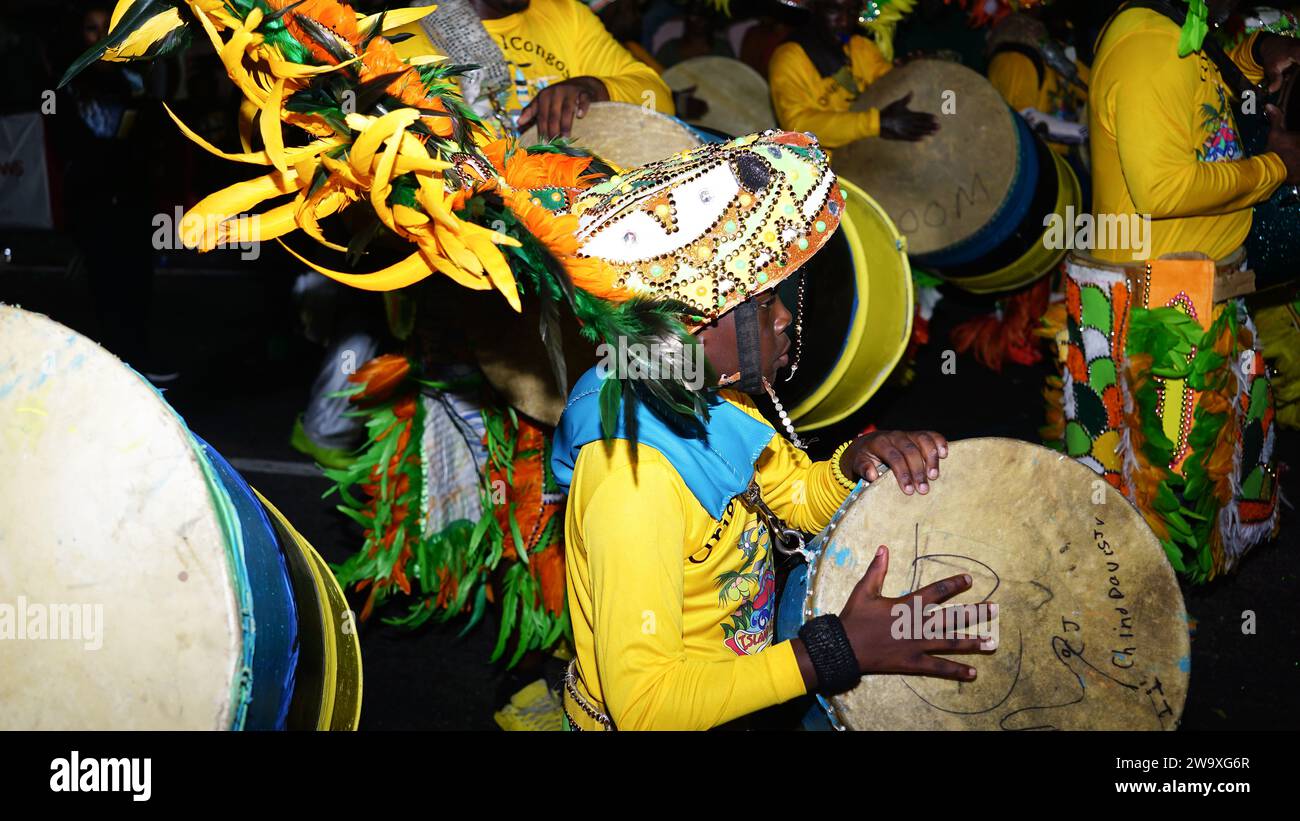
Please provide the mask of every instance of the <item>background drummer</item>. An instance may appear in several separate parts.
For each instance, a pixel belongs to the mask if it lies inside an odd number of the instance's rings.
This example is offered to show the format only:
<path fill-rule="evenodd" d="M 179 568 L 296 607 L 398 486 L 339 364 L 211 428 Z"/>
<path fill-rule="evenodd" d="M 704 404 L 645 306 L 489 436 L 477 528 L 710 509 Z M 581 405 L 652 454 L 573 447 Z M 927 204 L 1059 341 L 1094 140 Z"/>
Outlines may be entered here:
<path fill-rule="evenodd" d="M 904 494 L 928 493 L 948 449 L 945 437 L 933 432 L 874 432 L 843 443 L 829 460 L 816 462 L 767 422 L 748 394 L 774 394 L 777 370 L 790 365 L 792 315 L 774 289 L 797 271 L 802 261 L 774 268 L 757 288 L 727 291 L 692 321 L 715 382 L 707 419 L 643 401 L 621 409 L 618 393 L 609 414 L 635 416 L 607 439 L 601 421 L 608 383 L 595 367 L 578 380 L 556 430 L 551 457 L 555 480 L 569 493 L 565 511 L 565 565 L 576 658 L 566 685 L 565 712 L 578 729 L 706 729 L 814 691 L 830 694 L 853 688 L 864 673 L 902 673 L 972 681 L 975 668 L 935 654 L 988 652 L 996 646 L 973 638 L 895 639 L 891 633 L 893 600 L 881 596 L 889 554 L 882 545 L 841 613 L 821 615 L 804 625 L 796 640 L 775 641 L 775 547 L 789 526 L 808 533 L 823 530 L 860 480 L 876 481 L 887 464 Z M 939 604 L 971 587 L 971 577 L 950 577 L 918 591 L 926 603 Z M 777 187 L 765 165 L 743 165 L 744 156 L 732 160 L 755 189 Z M 610 287 L 625 275 L 611 265 L 593 272 L 588 286 Z M 676 299 L 671 281 L 641 295 L 649 303 Z M 838 203 L 819 212 L 835 220 L 841 210 Z M 704 226 L 683 224 L 678 229 L 688 235 Z M 790 434 L 795 432 L 783 409 L 778 411 Z"/>
<path fill-rule="evenodd" d="M 814 0 L 810 4 L 811 18 L 808 25 L 797 30 L 791 40 L 775 48 L 769 66 L 769 81 L 774 109 L 781 129 L 814 133 L 824 147 L 834 149 L 871 137 L 915 141 L 938 131 L 939 123 L 935 115 L 909 110 L 910 94 L 878 110 L 850 111 L 851 104 L 869 85 L 893 68 L 870 39 L 855 32 L 858 4 L 852 0 Z"/>
<path fill-rule="evenodd" d="M 469 0 L 494 41 L 500 48 L 514 83 L 504 102 L 504 112 L 522 132 L 535 122 L 543 139 L 570 135 L 574 118 L 582 116 L 592 102 L 611 101 L 651 106 L 663 114 L 674 115 L 672 93 L 652 68 L 636 59 L 610 35 L 598 17 L 578 0 Z M 417 22 L 401 30 L 416 35 L 396 46 L 402 58 L 436 52 Z"/>
<path fill-rule="evenodd" d="M 1220 261 L 1242 246 L 1251 228 L 1253 205 L 1269 198 L 1284 182 L 1300 184 L 1300 136 L 1282 130 L 1279 110 L 1268 107 L 1273 125 L 1266 154 L 1245 158 L 1226 80 L 1202 50 L 1179 57 L 1180 26 L 1156 10 L 1126 6 L 1117 13 L 1100 39 L 1090 90 L 1090 128 L 1095 214 L 1151 216 L 1149 256 L 1156 258 L 1172 253 L 1198 252 Z M 1252 83 L 1267 77 L 1271 90 L 1278 90 L 1284 70 L 1300 63 L 1300 41 L 1258 32 L 1228 54 Z M 1210 23 L 1222 23 L 1240 6 L 1240 0 L 1208 0 Z M 1110 262 L 1132 262 L 1133 248 L 1097 248 L 1095 255 Z M 1183 0 L 1172 0 L 1171 5 L 1185 7 Z"/>

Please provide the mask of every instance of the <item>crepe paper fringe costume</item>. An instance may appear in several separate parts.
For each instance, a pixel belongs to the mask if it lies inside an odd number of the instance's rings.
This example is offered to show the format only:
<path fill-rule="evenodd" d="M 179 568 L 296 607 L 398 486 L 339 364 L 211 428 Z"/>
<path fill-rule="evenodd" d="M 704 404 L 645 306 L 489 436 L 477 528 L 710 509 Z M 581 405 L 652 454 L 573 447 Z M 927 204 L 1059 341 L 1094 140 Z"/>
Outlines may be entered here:
<path fill-rule="evenodd" d="M 1031 367 L 1043 360 L 1042 340 L 1038 333 L 1041 321 L 1048 308 L 1051 292 L 1051 278 L 1043 278 L 1036 283 L 999 300 L 995 312 L 969 320 L 954 328 L 951 337 L 957 353 L 971 353 L 979 363 L 999 374 L 1008 362 Z"/>
<path fill-rule="evenodd" d="M 478 510 L 471 516 L 447 522 L 430 522 L 428 493 L 439 491 L 425 471 L 430 457 L 421 451 L 421 435 L 427 413 L 420 394 L 467 387 L 420 379 L 406 357 L 389 354 L 371 361 L 350 378 L 358 385 L 351 397 L 366 425 L 370 438 L 351 468 L 325 471 L 342 501 L 338 508 L 364 528 L 363 549 L 334 569 L 341 584 L 369 594 L 359 616 L 363 621 L 400 594 L 410 599 L 406 615 L 384 620 L 407 629 L 467 616 L 462 633 L 479 624 L 489 604 L 499 605 L 501 622 L 492 662 L 511 651 L 507 665 L 513 667 L 528 651 L 549 649 L 571 634 L 565 592 L 563 548 L 563 499 L 549 470 L 549 436 L 507 408 L 483 407 L 485 462 L 477 476 Z"/>
<path fill-rule="evenodd" d="M 1066 279 L 1066 357 L 1059 391 L 1049 383 L 1047 395 L 1060 409 L 1050 412 L 1047 434 L 1057 434 L 1063 451 L 1094 469 L 1135 503 L 1161 541 L 1173 567 L 1194 583 L 1203 583 L 1232 570 L 1251 547 L 1275 535 L 1279 520 L 1273 398 L 1256 331 L 1240 299 L 1214 307 L 1207 330 L 1184 305 L 1147 308 L 1133 305 L 1129 283 L 1123 273 L 1073 265 Z M 1175 387 L 1180 387 L 1188 401 L 1170 409 Z M 1045 336 L 1056 332 L 1045 326 Z"/>

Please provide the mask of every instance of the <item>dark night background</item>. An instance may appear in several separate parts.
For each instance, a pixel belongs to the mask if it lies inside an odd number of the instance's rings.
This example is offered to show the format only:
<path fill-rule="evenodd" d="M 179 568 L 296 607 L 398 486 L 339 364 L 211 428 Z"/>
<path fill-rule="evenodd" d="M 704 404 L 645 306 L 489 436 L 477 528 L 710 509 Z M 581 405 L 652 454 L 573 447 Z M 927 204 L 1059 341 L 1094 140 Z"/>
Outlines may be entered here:
<path fill-rule="evenodd" d="M 153 278 L 123 270 L 126 293 L 151 302 L 146 340 L 124 338 L 107 346 L 113 351 L 133 350 L 182 373 L 164 394 L 194 431 L 231 459 L 272 462 L 262 471 L 244 469 L 245 477 L 279 507 L 329 562 L 340 562 L 361 544 L 359 528 L 321 497 L 329 485 L 288 442 L 291 425 L 303 407 L 323 351 L 296 332 L 289 287 L 302 266 L 268 243 L 256 262 L 242 262 L 234 252 L 152 254 Z M 161 114 L 156 98 L 170 99 L 181 118 L 219 145 L 234 146 L 234 93 L 212 55 L 195 48 L 184 67 L 167 63 L 145 80 L 152 98 L 141 106 L 138 140 L 111 159 L 84 155 L 88 144 L 65 119 L 75 116 L 63 105 L 48 126 L 54 177 L 89 160 L 94 190 L 64 188 L 53 231 L 0 230 L 0 301 L 43 313 L 98 341 L 106 335 L 96 300 L 110 299 L 97 291 L 86 249 L 119 249 L 97 263 L 129 268 L 141 253 L 148 259 L 149 214 L 167 213 L 235 180 L 236 169 L 193 148 Z M 1281 537 L 1249 553 L 1239 572 L 1202 587 L 1184 586 L 1187 608 L 1194 621 L 1191 685 L 1182 725 L 1191 730 L 1300 728 L 1296 694 L 1300 691 L 1300 523 L 1293 508 L 1284 505 Z M 543 672 L 554 678 L 556 665 L 522 674 L 487 662 L 496 638 L 495 624 L 485 624 L 461 639 L 456 625 L 405 632 L 372 619 L 361 631 L 365 681 L 361 726 L 367 729 L 497 729 L 491 715 L 516 691 Z M 954 374 L 943 374 L 939 363 L 953 325 L 991 309 L 992 302 L 947 288 L 931 326 L 931 343 L 919 352 L 912 386 L 887 388 L 847 424 L 823 433 L 811 452 L 823 459 L 844 436 L 865 427 L 939 430 L 951 439 L 1002 435 L 1036 442 L 1043 411 L 1041 390 L 1047 366 L 1009 366 L 1000 376 L 961 355 Z M 0 4 L 0 114 L 32 110 L 76 51 L 75 36 L 82 4 L 9 0 Z M 1296 454 L 1297 432 L 1280 430 L 1276 451 L 1285 459 Z M 1255 612 L 1257 634 L 1242 635 L 1243 611 Z M 1283 493 L 1300 498 L 1294 473 L 1282 478 Z M 780 727 L 790 718 L 777 709 L 766 720 Z"/>

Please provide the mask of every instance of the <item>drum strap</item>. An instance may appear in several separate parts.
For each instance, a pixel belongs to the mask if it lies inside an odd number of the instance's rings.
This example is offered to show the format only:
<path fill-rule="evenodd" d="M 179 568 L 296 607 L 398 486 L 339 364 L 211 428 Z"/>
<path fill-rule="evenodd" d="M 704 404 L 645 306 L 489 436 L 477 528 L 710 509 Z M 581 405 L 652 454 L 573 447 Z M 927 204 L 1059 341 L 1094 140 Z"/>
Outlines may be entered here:
<path fill-rule="evenodd" d="M 508 92 L 511 79 L 503 53 L 487 31 L 469 0 L 437 0 L 438 11 L 421 19 L 419 24 L 436 48 L 455 62 L 473 66 L 459 77 L 459 83 L 463 98 L 481 118 L 490 119 L 495 116 L 499 98 Z M 436 0 L 417 0 L 411 4 L 417 6 L 433 5 Z"/>
<path fill-rule="evenodd" d="M 734 387 L 744 393 L 754 395 L 764 392 L 761 356 L 761 333 L 757 314 L 758 308 L 755 300 L 749 299 L 737 306 L 734 318 L 738 358 L 740 369 L 740 382 Z"/>
<path fill-rule="evenodd" d="M 813 556 L 806 548 L 806 541 L 801 531 L 788 526 L 765 502 L 761 496 L 761 489 L 756 481 L 751 480 L 749 487 L 740 497 L 746 508 L 755 513 L 767 530 L 771 542 L 777 551 L 784 555 L 801 554 L 806 562 L 812 562 Z"/>
<path fill-rule="evenodd" d="M 826 77 L 834 77 L 842 70 L 850 65 L 843 44 L 820 25 L 810 25 L 801 29 L 791 39 L 802 48 L 821 76 Z"/>

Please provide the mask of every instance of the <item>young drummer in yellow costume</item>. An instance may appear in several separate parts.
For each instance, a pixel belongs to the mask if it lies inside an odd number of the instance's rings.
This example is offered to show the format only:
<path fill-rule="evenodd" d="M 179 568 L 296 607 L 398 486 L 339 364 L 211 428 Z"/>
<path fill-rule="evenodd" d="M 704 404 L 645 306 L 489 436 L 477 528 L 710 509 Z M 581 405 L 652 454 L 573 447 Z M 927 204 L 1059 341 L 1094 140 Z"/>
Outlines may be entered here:
<path fill-rule="evenodd" d="M 886 602 L 878 595 L 887 555 L 883 548 L 843 614 L 810 622 L 795 640 L 775 643 L 775 550 L 786 526 L 809 532 L 823 529 L 860 477 L 874 481 L 887 463 L 905 493 L 927 493 L 946 451 L 946 440 L 934 433 L 877 433 L 843 444 L 829 462 L 814 462 L 764 420 L 746 393 L 769 392 L 778 369 L 790 364 L 790 313 L 773 291 L 826 241 L 844 207 L 823 152 L 806 135 L 776 134 L 739 140 L 622 175 L 618 185 L 597 185 L 578 202 L 595 201 L 583 214 L 583 233 L 602 232 L 583 248 L 604 258 L 611 287 L 632 291 L 617 298 L 648 298 L 682 304 L 695 336 L 667 359 L 691 372 L 690 353 L 702 353 L 719 376 L 703 380 L 708 416 L 675 416 L 645 402 L 616 414 L 603 395 L 618 381 L 618 364 L 590 371 L 577 382 L 556 432 L 552 462 L 557 481 L 570 489 L 566 518 L 566 566 L 576 654 L 566 685 L 565 711 L 578 729 L 709 728 L 819 688 L 829 692 L 856 683 L 859 673 L 916 671 L 962 680 L 973 678 L 973 668 L 927 654 L 980 651 L 979 640 L 953 639 L 929 644 L 889 639 Z M 966 588 L 968 581 L 956 576 L 922 592 L 937 601 Z M 831 664 L 822 629 L 835 636 L 849 669 Z M 689 172 L 668 190 L 661 188 L 675 164 Z M 711 379 L 739 390 L 711 390 Z M 601 428 L 611 415 L 619 421 L 610 430 Z"/>
<path fill-rule="evenodd" d="M 781 128 L 815 134 L 825 147 L 835 149 L 862 139 L 878 137 L 916 141 L 937 130 L 938 124 L 934 116 L 908 110 L 909 95 L 879 110 L 850 111 L 852 103 L 865 89 L 891 69 L 892 64 L 877 45 L 863 35 L 854 33 L 860 4 L 852 0 L 813 0 L 809 5 L 812 15 L 807 26 L 773 52 L 768 71 L 773 105 Z"/>

